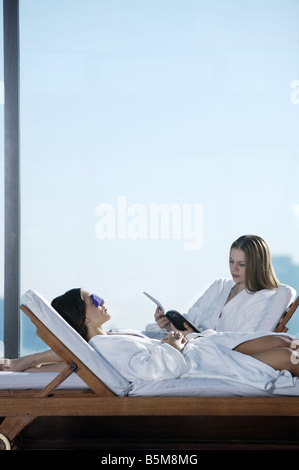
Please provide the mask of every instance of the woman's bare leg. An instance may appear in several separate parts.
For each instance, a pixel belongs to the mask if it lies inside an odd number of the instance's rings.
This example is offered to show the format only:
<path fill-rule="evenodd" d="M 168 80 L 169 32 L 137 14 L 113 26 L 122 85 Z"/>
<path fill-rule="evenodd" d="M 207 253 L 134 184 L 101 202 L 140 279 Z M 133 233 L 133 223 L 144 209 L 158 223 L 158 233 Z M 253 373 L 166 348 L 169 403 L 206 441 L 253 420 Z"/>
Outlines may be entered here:
<path fill-rule="evenodd" d="M 41 352 L 32 354 L 18 358 L 14 359 L 0 359 L 0 371 L 7 371 L 20 372 L 27 371 L 44 372 L 43 368 L 40 366 L 44 364 L 59 365 L 58 369 L 60 370 L 61 359 L 51 350 Z"/>
<path fill-rule="evenodd" d="M 299 356 L 298 352 L 292 349 L 288 348 L 275 348 L 270 350 L 251 355 L 253 357 L 265 363 L 273 368 L 277 370 L 288 370 L 294 376 L 299 377 Z"/>
<path fill-rule="evenodd" d="M 60 372 L 65 369 L 66 365 L 64 362 L 57 362 L 57 363 L 41 365 L 40 367 L 35 367 L 26 369 L 24 372 L 38 373 L 55 372 Z"/>
<path fill-rule="evenodd" d="M 233 349 L 244 354 L 249 355 L 263 362 L 277 370 L 288 370 L 295 376 L 299 376 L 299 363 L 298 342 L 286 337 L 277 335 L 269 335 L 244 342 Z"/>
<path fill-rule="evenodd" d="M 284 348 L 284 347 L 296 349 L 296 345 L 294 341 L 288 337 L 277 335 L 267 335 L 269 336 L 264 336 L 244 342 L 238 345 L 234 350 L 240 352 L 244 354 L 250 355 L 277 348 Z"/>

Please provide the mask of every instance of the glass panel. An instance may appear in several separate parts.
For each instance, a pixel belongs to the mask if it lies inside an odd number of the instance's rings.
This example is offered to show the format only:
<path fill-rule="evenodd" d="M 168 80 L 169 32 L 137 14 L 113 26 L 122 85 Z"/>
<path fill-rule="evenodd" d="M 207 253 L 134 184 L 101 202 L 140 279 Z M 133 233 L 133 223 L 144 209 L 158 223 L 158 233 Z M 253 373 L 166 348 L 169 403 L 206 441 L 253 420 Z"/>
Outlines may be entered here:
<path fill-rule="evenodd" d="M 21 40 L 22 271 L 21 276 L 22 292 L 33 287 L 49 299 L 73 287 L 81 286 L 104 297 L 112 315 L 111 327 L 142 329 L 153 320 L 154 306 L 141 294 L 145 289 L 168 307 L 185 312 L 216 278 L 229 277 L 228 254 L 232 241 L 242 234 L 254 233 L 263 237 L 270 246 L 281 282 L 291 284 L 299 291 L 298 270 L 299 190 L 293 175 L 298 174 L 298 24 L 299 4 L 291 1 L 256 0 L 249 2 L 219 1 L 94 0 L 20 0 Z M 23 319 L 22 352 L 41 346 L 35 344 L 29 325 Z M 295 320 L 292 333 L 299 331 L 299 321 Z"/>

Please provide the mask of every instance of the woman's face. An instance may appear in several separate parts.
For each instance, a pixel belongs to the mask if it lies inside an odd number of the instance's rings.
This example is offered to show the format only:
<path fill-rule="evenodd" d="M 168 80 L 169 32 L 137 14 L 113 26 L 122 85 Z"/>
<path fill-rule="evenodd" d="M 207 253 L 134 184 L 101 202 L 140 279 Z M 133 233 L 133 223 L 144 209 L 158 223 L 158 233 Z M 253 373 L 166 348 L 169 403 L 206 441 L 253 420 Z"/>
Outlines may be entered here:
<path fill-rule="evenodd" d="M 86 307 L 85 311 L 86 317 L 87 322 L 96 325 L 101 325 L 109 320 L 111 317 L 108 312 L 107 308 L 105 306 L 104 300 L 102 301 L 100 305 L 96 305 L 93 300 L 92 298 L 92 294 L 86 291 L 82 291 L 82 295 L 85 302 Z"/>
<path fill-rule="evenodd" d="M 241 283 L 245 283 L 245 254 L 242 250 L 234 248 L 233 248 L 230 253 L 230 257 L 229 261 L 231 274 L 234 281 L 239 284 Z"/>

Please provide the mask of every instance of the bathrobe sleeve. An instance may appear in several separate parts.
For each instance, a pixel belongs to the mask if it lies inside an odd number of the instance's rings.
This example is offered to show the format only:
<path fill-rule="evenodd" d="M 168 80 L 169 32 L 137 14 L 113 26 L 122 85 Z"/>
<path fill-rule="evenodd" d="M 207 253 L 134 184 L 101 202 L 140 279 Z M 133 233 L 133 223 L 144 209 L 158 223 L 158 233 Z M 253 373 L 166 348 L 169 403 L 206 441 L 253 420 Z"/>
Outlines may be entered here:
<path fill-rule="evenodd" d="M 188 367 L 183 355 L 177 350 L 168 344 L 163 344 L 159 341 L 155 340 L 146 340 L 140 338 L 123 335 L 110 336 L 108 335 L 99 335 L 92 338 L 88 343 L 98 352 L 116 369 L 129 381 L 133 381 L 136 379 L 142 379 L 148 381 L 154 380 L 156 381 L 179 377 L 187 371 Z"/>
<path fill-rule="evenodd" d="M 232 287 L 234 285 L 234 281 L 222 278 L 215 281 L 192 306 L 185 315 L 187 319 L 191 321 L 196 326 L 202 330 L 209 329 L 215 329 L 220 314 Z M 155 323 L 146 326 L 146 334 L 153 338 L 163 338 L 168 333 L 166 330 L 160 329 L 158 325 Z"/>

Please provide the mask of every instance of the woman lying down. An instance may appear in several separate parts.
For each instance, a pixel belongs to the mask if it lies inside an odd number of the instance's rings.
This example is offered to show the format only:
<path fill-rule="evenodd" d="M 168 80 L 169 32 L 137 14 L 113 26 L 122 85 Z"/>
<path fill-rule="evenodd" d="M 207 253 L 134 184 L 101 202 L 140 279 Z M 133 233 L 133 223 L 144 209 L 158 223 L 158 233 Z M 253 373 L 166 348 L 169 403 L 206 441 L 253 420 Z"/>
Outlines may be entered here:
<path fill-rule="evenodd" d="M 184 336 L 183 332 L 173 331 L 162 341 L 145 337 L 127 334 L 112 334 L 105 331 L 104 324 L 111 318 L 106 307 L 103 299 L 82 289 L 73 289 L 51 301 L 54 309 L 96 350 L 129 381 L 141 379 L 147 381 L 158 381 L 172 378 L 187 377 L 215 377 L 236 380 L 260 389 L 269 389 L 275 386 L 290 386 L 299 375 L 299 354 L 296 350 L 298 345 L 290 335 L 278 333 L 250 333 L 205 331 L 203 337 L 196 333 L 190 333 Z M 50 350 L 14 359 L 0 359 L 0 370 L 36 372 L 60 371 L 65 366 L 54 352 Z"/>

